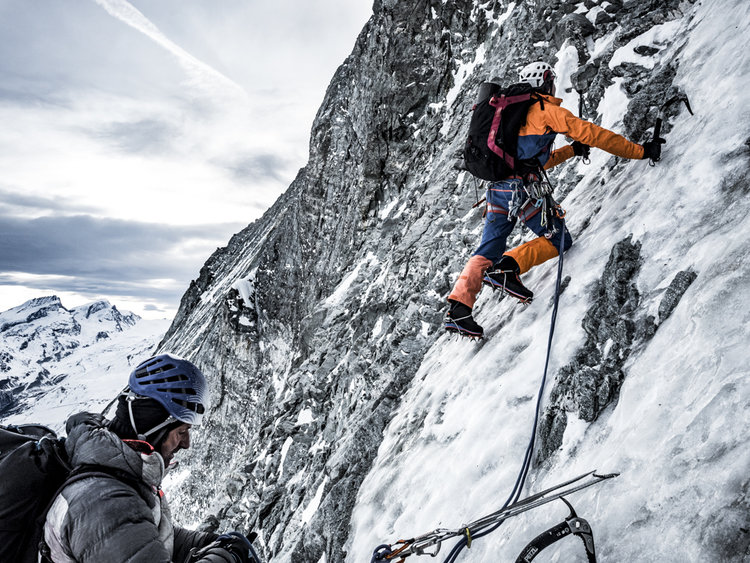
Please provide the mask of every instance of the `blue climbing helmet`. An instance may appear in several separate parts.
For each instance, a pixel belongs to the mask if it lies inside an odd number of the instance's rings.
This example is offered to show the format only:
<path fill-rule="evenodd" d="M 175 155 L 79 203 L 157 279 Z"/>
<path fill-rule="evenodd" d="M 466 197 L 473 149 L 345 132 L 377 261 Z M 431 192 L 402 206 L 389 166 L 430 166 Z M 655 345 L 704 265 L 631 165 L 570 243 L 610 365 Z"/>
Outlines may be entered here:
<path fill-rule="evenodd" d="M 129 378 L 129 390 L 131 394 L 154 399 L 163 405 L 172 420 L 195 425 L 199 425 L 208 406 L 208 391 L 205 376 L 195 365 L 184 359 L 172 354 L 161 354 L 144 361 L 134 369 Z"/>

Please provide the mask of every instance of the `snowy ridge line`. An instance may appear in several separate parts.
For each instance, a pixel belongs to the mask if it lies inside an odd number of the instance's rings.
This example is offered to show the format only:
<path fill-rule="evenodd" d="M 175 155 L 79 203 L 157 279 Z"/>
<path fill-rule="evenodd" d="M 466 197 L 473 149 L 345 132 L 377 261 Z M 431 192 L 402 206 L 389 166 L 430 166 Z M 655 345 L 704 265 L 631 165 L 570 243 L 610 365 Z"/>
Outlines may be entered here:
<path fill-rule="evenodd" d="M 64 307 L 58 298 L 53 296 L 33 299 L 0 314 L 0 325 L 5 320 L 13 320 L 13 326 L 6 327 L 0 347 L 0 373 L 4 378 L 0 396 L 0 421 L 4 424 L 19 424 L 30 420 L 44 424 L 57 432 L 63 431 L 68 416 L 79 411 L 99 411 L 121 390 L 133 363 L 150 355 L 168 325 L 168 320 L 145 320 L 127 311 L 121 311 L 106 301 L 97 301 L 68 309 Z"/>

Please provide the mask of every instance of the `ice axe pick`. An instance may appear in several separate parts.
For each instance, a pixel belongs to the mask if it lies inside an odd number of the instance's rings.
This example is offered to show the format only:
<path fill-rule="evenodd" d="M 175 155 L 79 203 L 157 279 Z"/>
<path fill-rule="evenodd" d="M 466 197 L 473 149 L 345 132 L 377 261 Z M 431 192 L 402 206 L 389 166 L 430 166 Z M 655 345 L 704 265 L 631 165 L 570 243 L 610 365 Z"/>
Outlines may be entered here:
<path fill-rule="evenodd" d="M 659 139 L 661 134 L 661 127 L 666 114 L 666 110 L 673 104 L 683 102 L 691 116 L 694 115 L 687 97 L 685 94 L 680 94 L 671 98 L 662 104 L 655 124 L 654 133 L 652 139 L 653 140 Z M 652 166 L 656 163 L 652 160 L 648 163 Z"/>

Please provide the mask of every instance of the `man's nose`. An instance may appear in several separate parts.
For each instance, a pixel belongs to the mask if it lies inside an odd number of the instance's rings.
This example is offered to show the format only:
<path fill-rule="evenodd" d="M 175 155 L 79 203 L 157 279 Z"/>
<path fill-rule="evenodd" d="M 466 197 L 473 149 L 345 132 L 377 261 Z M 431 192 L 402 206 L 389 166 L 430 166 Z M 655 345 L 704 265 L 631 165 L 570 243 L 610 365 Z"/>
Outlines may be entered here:
<path fill-rule="evenodd" d="M 179 444 L 182 449 L 188 449 L 190 446 L 190 434 L 186 433 L 183 437 Z"/>

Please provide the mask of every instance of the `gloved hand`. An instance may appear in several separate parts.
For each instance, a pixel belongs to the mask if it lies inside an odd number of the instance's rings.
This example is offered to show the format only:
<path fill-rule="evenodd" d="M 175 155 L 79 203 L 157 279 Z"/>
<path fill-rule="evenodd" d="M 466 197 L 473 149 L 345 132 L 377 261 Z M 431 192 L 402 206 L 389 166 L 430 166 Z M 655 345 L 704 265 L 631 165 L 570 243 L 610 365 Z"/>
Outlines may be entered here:
<path fill-rule="evenodd" d="M 250 552 L 252 548 L 250 541 L 244 536 L 237 532 L 233 532 L 229 533 L 223 534 L 217 538 L 217 541 L 221 547 L 227 550 L 238 558 L 238 563 L 251 563 L 254 561 L 250 559 Z"/>
<path fill-rule="evenodd" d="M 643 159 L 649 159 L 655 162 L 659 161 L 661 156 L 661 144 L 666 143 L 666 140 L 662 138 L 656 138 L 643 144 L 644 152 Z"/>
<path fill-rule="evenodd" d="M 588 159 L 590 154 L 590 146 L 577 141 L 573 141 L 571 145 L 573 148 L 575 156 L 582 156 L 586 159 Z"/>
<path fill-rule="evenodd" d="M 193 550 L 188 560 L 189 562 L 204 563 L 260 563 L 248 539 L 237 532 L 233 532 L 216 537 L 215 541 L 199 550 Z"/>

